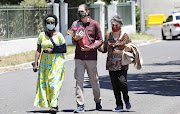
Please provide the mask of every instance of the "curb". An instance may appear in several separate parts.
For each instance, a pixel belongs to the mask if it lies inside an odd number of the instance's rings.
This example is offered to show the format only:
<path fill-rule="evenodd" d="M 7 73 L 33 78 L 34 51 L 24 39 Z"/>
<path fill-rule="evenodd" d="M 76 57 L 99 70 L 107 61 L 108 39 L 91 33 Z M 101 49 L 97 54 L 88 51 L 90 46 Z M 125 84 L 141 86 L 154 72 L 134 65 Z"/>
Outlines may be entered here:
<path fill-rule="evenodd" d="M 26 63 L 24 63 L 19 65 L 11 66 L 4 67 L 0 67 L 0 74 L 2 74 L 8 72 L 19 70 L 24 69 L 32 68 L 32 67 L 31 63 L 34 61 Z M 138 46 L 142 46 L 147 45 L 153 43 L 161 42 L 161 40 L 156 39 L 154 40 L 147 40 L 149 41 L 144 40 L 132 41 Z M 75 59 L 74 58 L 74 54 L 69 55 L 65 56 L 67 62 L 68 61 Z"/>

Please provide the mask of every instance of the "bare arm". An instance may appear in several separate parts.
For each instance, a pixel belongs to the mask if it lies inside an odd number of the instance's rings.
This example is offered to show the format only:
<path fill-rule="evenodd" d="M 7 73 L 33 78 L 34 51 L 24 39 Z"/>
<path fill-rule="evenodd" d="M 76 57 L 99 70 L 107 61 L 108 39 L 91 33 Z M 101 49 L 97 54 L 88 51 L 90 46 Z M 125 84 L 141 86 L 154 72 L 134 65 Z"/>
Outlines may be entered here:
<path fill-rule="evenodd" d="M 33 68 L 34 73 L 36 68 L 37 69 L 38 69 L 38 65 L 37 65 L 41 52 L 41 44 L 40 46 L 38 43 L 37 48 L 35 55 L 35 64 Z"/>

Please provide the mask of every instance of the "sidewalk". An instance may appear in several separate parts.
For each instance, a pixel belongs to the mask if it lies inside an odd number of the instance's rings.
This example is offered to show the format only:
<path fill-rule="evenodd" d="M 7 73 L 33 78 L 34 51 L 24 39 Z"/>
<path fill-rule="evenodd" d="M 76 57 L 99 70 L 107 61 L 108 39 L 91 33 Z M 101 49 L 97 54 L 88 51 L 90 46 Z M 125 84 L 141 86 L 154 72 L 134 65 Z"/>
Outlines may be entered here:
<path fill-rule="evenodd" d="M 32 68 L 32 67 L 31 63 L 33 62 L 27 62 L 29 63 L 24 63 L 19 65 L 11 66 L 4 67 L 0 67 L 0 74 L 13 71 L 18 70 Z M 141 46 L 146 45 L 157 42 L 160 42 L 161 40 L 156 39 L 154 40 L 147 40 L 149 41 L 145 40 L 141 40 L 133 41 L 137 46 Z M 74 58 L 74 54 L 69 55 L 65 56 L 66 60 L 67 61 L 75 59 Z"/>

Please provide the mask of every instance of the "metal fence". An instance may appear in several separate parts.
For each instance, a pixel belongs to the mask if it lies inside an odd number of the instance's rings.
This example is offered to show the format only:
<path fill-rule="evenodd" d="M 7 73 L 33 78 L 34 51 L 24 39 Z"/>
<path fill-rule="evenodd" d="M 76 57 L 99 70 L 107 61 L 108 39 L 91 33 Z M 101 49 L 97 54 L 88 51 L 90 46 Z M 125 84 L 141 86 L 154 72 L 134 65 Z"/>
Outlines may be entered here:
<path fill-rule="evenodd" d="M 70 28 L 73 22 L 78 19 L 77 15 L 78 11 L 78 7 L 68 7 L 68 28 Z"/>
<path fill-rule="evenodd" d="M 118 3 L 117 6 L 117 14 L 121 16 L 123 21 L 123 24 L 126 25 L 132 25 L 132 15 L 131 4 L 129 3 Z"/>
<path fill-rule="evenodd" d="M 52 13 L 53 9 L 52 6 L 48 7 L 43 7 L 25 6 L 0 6 L 0 40 L 7 40 L 24 38 L 33 37 L 37 37 L 38 33 L 43 30 L 42 20 L 44 16 L 48 13 Z"/>
<path fill-rule="evenodd" d="M 70 28 L 73 22 L 78 19 L 77 12 L 78 14 L 78 7 L 69 7 L 68 10 L 68 28 Z M 99 14 L 100 16 L 99 12 L 100 14 L 100 9 L 99 5 L 96 5 L 92 4 L 92 6 L 91 4 L 89 8 L 90 14 L 89 12 L 90 17 L 98 22 L 100 22 Z"/>

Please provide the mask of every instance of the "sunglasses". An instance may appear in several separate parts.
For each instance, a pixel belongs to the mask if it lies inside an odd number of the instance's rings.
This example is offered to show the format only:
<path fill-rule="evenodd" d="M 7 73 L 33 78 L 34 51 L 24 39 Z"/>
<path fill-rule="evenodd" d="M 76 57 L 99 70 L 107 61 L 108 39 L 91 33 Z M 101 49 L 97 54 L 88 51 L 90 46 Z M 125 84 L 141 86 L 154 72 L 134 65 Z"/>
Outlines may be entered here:
<path fill-rule="evenodd" d="M 56 22 L 48 22 L 50 21 L 46 22 L 48 24 L 54 24 Z"/>
<path fill-rule="evenodd" d="M 112 27 L 116 26 L 117 27 L 121 26 L 117 24 L 112 24 Z"/>

